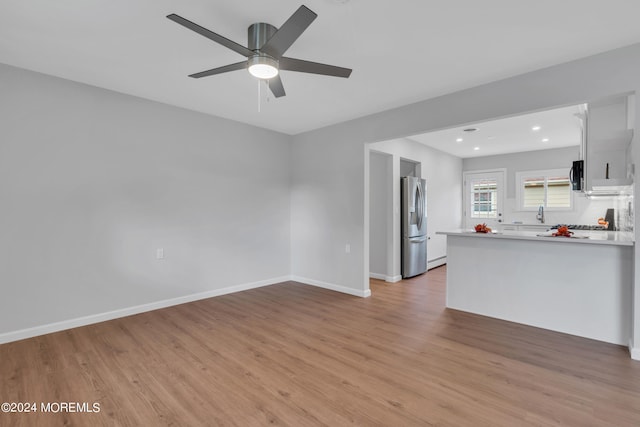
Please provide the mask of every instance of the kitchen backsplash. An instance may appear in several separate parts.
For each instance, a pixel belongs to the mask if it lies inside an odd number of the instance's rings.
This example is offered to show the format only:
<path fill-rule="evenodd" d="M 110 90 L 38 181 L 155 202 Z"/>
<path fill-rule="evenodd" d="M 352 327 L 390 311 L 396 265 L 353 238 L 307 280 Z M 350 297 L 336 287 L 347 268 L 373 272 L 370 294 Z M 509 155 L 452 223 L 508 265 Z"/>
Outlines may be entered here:
<path fill-rule="evenodd" d="M 604 218 L 608 209 L 615 208 L 616 222 L 616 229 L 623 231 L 633 231 L 633 196 L 599 197 L 590 199 L 580 194 L 574 194 L 574 208 L 570 211 L 545 211 L 545 224 L 551 225 L 560 224 L 573 224 L 596 225 L 599 218 Z M 515 209 L 517 205 L 515 198 L 509 198 L 505 200 L 504 219 L 504 223 L 507 224 L 515 222 L 521 222 L 525 224 L 535 224 L 540 222 L 536 220 L 537 211 L 519 211 Z"/>

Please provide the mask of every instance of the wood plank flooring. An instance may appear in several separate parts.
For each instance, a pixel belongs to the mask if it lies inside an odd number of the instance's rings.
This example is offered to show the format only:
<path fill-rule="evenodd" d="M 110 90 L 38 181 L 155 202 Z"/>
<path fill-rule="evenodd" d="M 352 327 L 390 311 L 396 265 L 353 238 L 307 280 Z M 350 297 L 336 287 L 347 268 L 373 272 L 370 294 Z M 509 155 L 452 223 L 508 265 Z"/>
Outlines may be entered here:
<path fill-rule="evenodd" d="M 281 425 L 298 426 L 617 426 L 640 426 L 640 362 L 630 360 L 627 348 L 446 309 L 444 303 L 446 267 L 440 267 L 422 276 L 393 284 L 371 280 L 372 297 L 364 299 L 290 282 L 178 306 L 8 344 L 0 345 L 0 402 L 36 402 L 37 413 L 0 413 L 0 426 L 119 426 Z M 41 402 L 99 402 L 100 413 L 41 413 Z"/>

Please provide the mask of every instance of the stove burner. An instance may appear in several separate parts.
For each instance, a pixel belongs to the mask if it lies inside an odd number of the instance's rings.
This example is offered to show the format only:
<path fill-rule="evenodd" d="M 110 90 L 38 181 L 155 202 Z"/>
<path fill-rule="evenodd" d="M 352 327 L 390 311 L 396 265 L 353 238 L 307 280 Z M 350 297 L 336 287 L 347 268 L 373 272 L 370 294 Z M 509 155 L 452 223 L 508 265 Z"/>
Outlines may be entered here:
<path fill-rule="evenodd" d="M 606 227 L 602 225 L 584 225 L 568 224 L 567 227 L 571 230 L 606 230 Z M 560 224 L 558 225 L 552 226 L 551 229 L 556 229 L 564 224 Z"/>

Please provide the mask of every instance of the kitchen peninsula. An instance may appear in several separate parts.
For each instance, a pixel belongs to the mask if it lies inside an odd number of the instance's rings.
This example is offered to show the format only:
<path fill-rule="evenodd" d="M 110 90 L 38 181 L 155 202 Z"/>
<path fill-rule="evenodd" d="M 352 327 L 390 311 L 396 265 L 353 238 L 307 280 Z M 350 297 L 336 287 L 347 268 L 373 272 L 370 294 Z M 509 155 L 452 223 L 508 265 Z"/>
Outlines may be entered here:
<path fill-rule="evenodd" d="M 631 332 L 633 261 L 633 233 L 608 231 L 576 232 L 573 238 L 551 237 L 550 232 L 520 231 L 506 231 L 486 234 L 463 230 L 437 233 L 447 235 L 447 307 L 621 345 L 628 345 Z"/>

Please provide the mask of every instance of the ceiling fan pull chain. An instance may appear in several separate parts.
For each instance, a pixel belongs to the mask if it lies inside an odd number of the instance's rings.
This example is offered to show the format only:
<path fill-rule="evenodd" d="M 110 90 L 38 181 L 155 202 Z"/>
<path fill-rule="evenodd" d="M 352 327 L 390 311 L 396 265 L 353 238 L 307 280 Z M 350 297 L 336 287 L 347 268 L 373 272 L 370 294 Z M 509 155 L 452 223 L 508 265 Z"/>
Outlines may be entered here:
<path fill-rule="evenodd" d="M 265 92 L 266 94 L 266 100 L 268 104 L 270 101 L 270 91 L 268 90 Z M 267 89 L 269 89 L 268 84 L 268 80 L 264 80 L 265 86 Z"/>
<path fill-rule="evenodd" d="M 259 79 L 258 82 L 258 100 L 257 98 L 258 104 L 258 113 L 262 112 L 261 111 L 261 98 L 260 83 L 261 83 Z"/>

